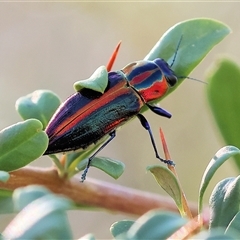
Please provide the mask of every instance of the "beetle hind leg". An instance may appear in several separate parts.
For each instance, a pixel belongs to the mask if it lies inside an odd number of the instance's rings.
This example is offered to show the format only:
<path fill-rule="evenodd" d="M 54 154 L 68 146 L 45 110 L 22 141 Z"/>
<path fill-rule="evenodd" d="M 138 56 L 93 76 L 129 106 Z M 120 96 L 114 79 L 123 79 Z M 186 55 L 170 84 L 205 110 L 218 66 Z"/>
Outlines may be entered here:
<path fill-rule="evenodd" d="M 152 146 L 153 146 L 156 157 L 156 158 L 165 163 L 170 165 L 175 166 L 175 163 L 171 160 L 166 160 L 160 157 L 157 150 L 154 138 L 149 124 L 147 120 L 142 114 L 138 114 L 137 116 L 140 121 L 142 125 L 148 132 L 151 140 Z"/>
<path fill-rule="evenodd" d="M 115 130 L 110 133 L 109 134 L 110 138 L 101 145 L 93 154 L 89 157 L 88 162 L 81 177 L 81 182 L 85 182 L 84 181 L 86 178 L 87 173 L 90 167 L 91 162 L 92 160 L 96 155 L 97 154 L 114 139 L 116 135 L 116 131 Z"/>

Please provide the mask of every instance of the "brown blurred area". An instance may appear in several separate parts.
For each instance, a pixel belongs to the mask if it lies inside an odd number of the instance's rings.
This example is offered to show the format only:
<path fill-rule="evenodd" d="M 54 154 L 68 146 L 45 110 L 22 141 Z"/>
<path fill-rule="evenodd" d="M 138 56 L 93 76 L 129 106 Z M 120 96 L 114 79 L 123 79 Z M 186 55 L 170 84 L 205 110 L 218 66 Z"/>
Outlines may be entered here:
<path fill-rule="evenodd" d="M 239 11 L 240 3 L 219 2 L 163 3 L 143 2 L 115 3 L 111 2 L 99 3 L 95 2 L 83 3 L 65 3 L 51 2 L 13 3 L 1 2 L 0 7 L 0 100 L 1 104 L 0 119 L 0 130 L 21 120 L 14 108 L 15 102 L 18 98 L 38 89 L 49 89 L 55 92 L 63 100 L 73 93 L 73 83 L 78 80 L 88 78 L 98 66 L 106 64 L 116 44 L 122 39 L 122 45 L 114 69 L 120 69 L 130 62 L 144 57 L 167 29 L 178 22 L 192 18 L 203 17 L 213 18 L 227 24 L 234 32 L 216 47 L 191 74 L 192 77 L 204 80 L 207 70 L 219 56 L 228 55 L 240 63 L 239 28 Z M 176 163 L 179 177 L 189 200 L 196 201 L 201 178 L 206 165 L 213 156 L 224 144 L 217 130 L 206 100 L 206 85 L 189 80 L 185 81 L 179 88 L 161 102 L 161 106 L 171 112 L 173 116 L 170 120 L 159 117 L 150 112 L 145 114 L 151 124 L 161 155 L 162 153 L 159 138 L 159 126 L 163 129 L 172 158 Z M 142 128 L 137 118 L 119 130 L 116 139 L 103 150 L 100 155 L 122 160 L 126 165 L 126 170 L 121 178 L 117 182 L 96 169 L 90 169 L 88 176 L 143 190 L 164 194 L 163 190 L 159 188 L 150 174 L 145 171 L 147 165 L 157 164 L 147 132 Z M 69 220 L 76 239 L 91 231 L 99 239 L 110 238 L 109 227 L 115 221 L 133 217 L 106 212 L 69 211 Z M 218 173 L 210 187 L 209 192 L 217 181 L 225 177 L 235 175 L 234 166 L 230 163 L 226 163 Z M 52 164 L 47 156 L 34 162 L 34 166 L 48 166 Z M 1 217 L 0 230 L 5 228 L 12 216 L 5 215 Z"/>

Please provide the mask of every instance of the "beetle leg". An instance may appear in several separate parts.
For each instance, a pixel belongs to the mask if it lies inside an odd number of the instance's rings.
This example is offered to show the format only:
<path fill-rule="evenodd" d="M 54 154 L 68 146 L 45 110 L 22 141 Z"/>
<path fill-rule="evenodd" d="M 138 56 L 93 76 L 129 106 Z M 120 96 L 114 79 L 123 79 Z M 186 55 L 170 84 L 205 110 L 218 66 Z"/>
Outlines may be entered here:
<path fill-rule="evenodd" d="M 84 181 L 86 178 L 87 173 L 90 166 L 92 160 L 96 155 L 97 154 L 109 143 L 113 140 L 116 135 L 116 131 L 115 130 L 110 133 L 109 134 L 110 138 L 105 142 L 90 156 L 88 160 L 87 166 L 86 166 L 84 171 L 81 177 L 81 182 L 85 182 Z"/>
<path fill-rule="evenodd" d="M 171 160 L 165 160 L 160 157 L 157 150 L 154 138 L 149 124 L 146 118 L 141 114 L 137 114 L 137 116 L 140 121 L 142 125 L 149 133 L 153 148 L 154 148 L 154 150 L 156 157 L 157 158 L 163 162 L 170 165 L 174 166 L 176 164 Z"/>
<path fill-rule="evenodd" d="M 148 108 L 152 111 L 158 115 L 169 118 L 171 118 L 172 115 L 167 111 L 159 107 L 150 105 L 151 104 L 147 104 Z"/>

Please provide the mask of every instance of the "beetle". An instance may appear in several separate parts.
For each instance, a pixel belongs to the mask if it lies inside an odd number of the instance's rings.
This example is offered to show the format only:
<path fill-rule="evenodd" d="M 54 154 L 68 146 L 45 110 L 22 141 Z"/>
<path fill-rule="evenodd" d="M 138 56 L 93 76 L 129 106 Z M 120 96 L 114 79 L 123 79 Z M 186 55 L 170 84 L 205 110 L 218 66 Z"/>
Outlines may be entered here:
<path fill-rule="evenodd" d="M 89 158 L 88 163 L 82 176 L 82 181 L 84 181 L 92 159 L 100 151 L 110 142 L 116 137 L 116 130 L 130 120 L 136 117 L 139 119 L 142 125 L 148 132 L 155 152 L 156 158 L 167 164 L 174 165 L 173 161 L 163 159 L 159 156 L 150 126 L 148 122 L 141 112 L 145 106 L 156 114 L 165 117 L 170 118 L 171 114 L 165 110 L 153 104 L 153 102 L 160 101 L 168 91 L 172 87 L 176 85 L 178 78 L 174 72 L 165 60 L 158 58 L 152 61 L 148 60 L 143 60 L 130 63 L 121 70 L 108 72 L 108 82 L 104 94 L 87 88 L 84 88 L 67 98 L 59 107 L 51 119 L 45 130 L 49 138 L 49 144 L 47 149 L 45 155 L 71 151 L 80 149 L 84 150 L 102 141 L 100 146 Z"/>

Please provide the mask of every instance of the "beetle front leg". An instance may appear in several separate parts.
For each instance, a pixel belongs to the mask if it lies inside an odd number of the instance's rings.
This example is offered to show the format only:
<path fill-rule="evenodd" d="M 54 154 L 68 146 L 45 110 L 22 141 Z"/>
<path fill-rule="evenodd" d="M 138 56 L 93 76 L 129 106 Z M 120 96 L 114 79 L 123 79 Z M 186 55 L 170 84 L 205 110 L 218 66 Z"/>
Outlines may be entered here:
<path fill-rule="evenodd" d="M 170 165 L 174 166 L 176 164 L 171 160 L 166 160 L 161 158 L 158 153 L 155 142 L 150 126 L 147 120 L 142 114 L 138 114 L 137 116 L 140 121 L 142 125 L 148 132 L 149 133 L 153 148 L 154 148 L 154 150 L 156 157 L 157 158 L 163 162 Z"/>
<path fill-rule="evenodd" d="M 154 112 L 154 113 L 164 117 L 171 118 L 172 114 L 167 111 L 159 107 L 155 106 L 153 106 L 147 103 L 146 105 L 147 105 L 150 110 Z"/>
<path fill-rule="evenodd" d="M 105 142 L 90 156 L 88 160 L 87 166 L 86 166 L 84 171 L 81 177 L 81 182 L 85 182 L 84 181 L 86 178 L 87 173 L 90 167 L 91 162 L 92 160 L 96 155 L 97 154 L 109 143 L 113 140 L 116 135 L 116 131 L 114 130 L 113 132 L 109 133 L 110 138 Z"/>

